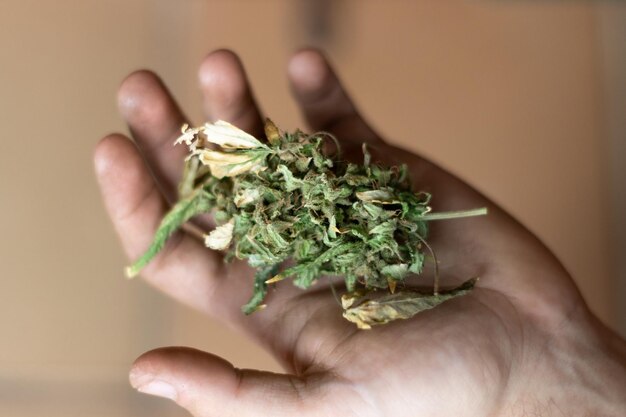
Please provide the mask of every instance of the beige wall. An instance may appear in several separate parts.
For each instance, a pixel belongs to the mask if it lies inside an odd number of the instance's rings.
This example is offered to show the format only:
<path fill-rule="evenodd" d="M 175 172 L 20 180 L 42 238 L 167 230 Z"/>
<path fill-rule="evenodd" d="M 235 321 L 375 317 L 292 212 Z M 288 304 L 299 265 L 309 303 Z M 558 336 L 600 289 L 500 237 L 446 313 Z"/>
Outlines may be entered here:
<path fill-rule="evenodd" d="M 605 2 L 598 9 L 598 33 L 600 41 L 604 80 L 605 111 L 606 131 L 611 152 L 608 163 L 611 168 L 611 188 L 612 218 L 610 229 L 611 244 L 610 251 L 615 271 L 615 289 L 612 300 L 616 305 L 617 324 L 622 335 L 626 335 L 626 259 L 623 255 L 626 248 L 626 191 L 626 164 L 624 164 L 624 155 L 626 155 L 626 47 L 626 4 L 613 2 Z"/>
<path fill-rule="evenodd" d="M 239 336 L 166 299 L 138 281 L 126 282 L 121 273 L 125 261 L 103 210 L 92 173 L 91 152 L 96 140 L 108 131 L 124 129 L 114 109 L 115 90 L 122 77 L 134 68 L 149 67 L 160 72 L 196 121 L 201 120 L 194 67 L 209 49 L 226 46 L 241 52 L 265 111 L 284 127 L 293 128 L 300 124 L 283 76 L 288 53 L 308 38 L 293 1 L 61 0 L 46 2 L 30 0 L 1 0 L 0 5 L 0 117 L 3 135 L 0 144 L 0 265 L 0 335 L 0 416 L 174 416 L 174 408 L 158 400 L 147 401 L 126 387 L 126 371 L 133 358 L 145 350 L 162 345 L 191 345 L 212 351 L 243 367 L 277 368 L 271 359 Z M 345 1 L 333 19 L 336 29 L 328 47 L 348 87 L 377 128 L 394 142 L 428 155 L 478 187 L 521 219 L 557 253 L 575 278 L 593 310 L 610 326 L 617 327 L 617 286 L 612 269 L 620 249 L 611 248 L 609 140 L 605 96 L 607 63 L 602 24 L 620 24 L 597 18 L 595 9 L 585 2 L 548 2 L 372 1 Z"/>

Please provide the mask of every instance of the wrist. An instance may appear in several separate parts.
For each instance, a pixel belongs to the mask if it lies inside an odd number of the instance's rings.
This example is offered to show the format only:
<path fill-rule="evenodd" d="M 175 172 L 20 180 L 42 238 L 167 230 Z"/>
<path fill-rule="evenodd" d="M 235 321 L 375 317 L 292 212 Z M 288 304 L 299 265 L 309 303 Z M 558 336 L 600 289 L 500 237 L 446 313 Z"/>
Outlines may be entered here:
<path fill-rule="evenodd" d="M 528 335 L 532 339 L 539 339 L 525 345 L 534 347 L 525 350 L 519 364 L 517 375 L 511 382 L 502 403 L 506 404 L 497 416 L 510 417 L 526 417 L 530 416 L 547 417 L 555 416 L 582 417 L 614 417 L 622 416 L 626 407 L 626 343 L 617 335 L 602 325 L 582 304 L 560 327 L 535 335 Z"/>

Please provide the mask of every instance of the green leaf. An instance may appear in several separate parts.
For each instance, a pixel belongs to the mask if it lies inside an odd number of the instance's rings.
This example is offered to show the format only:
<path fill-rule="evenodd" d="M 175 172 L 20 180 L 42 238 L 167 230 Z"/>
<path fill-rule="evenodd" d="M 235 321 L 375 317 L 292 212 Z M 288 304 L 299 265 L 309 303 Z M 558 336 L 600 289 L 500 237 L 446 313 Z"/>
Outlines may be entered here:
<path fill-rule="evenodd" d="M 347 291 L 351 292 L 354 291 L 356 283 L 357 283 L 357 276 L 358 275 L 349 273 L 345 275 L 345 282 Z"/>
<path fill-rule="evenodd" d="M 339 244 L 329 249 L 310 262 L 306 263 L 301 263 L 282 272 L 281 275 L 286 278 L 294 275 L 298 278 L 294 279 L 294 284 L 299 287 L 305 289 L 311 286 L 317 278 L 319 278 L 321 266 L 325 263 L 338 256 L 356 249 L 363 246 L 361 244 L 347 243 Z"/>
<path fill-rule="evenodd" d="M 409 272 L 416 274 L 421 274 L 423 269 L 424 260 L 425 258 L 424 254 L 419 252 L 415 252 L 412 257 L 413 258 L 412 262 L 409 267 Z"/>
<path fill-rule="evenodd" d="M 310 240 L 301 240 L 299 238 L 295 244 L 295 254 L 296 260 L 303 261 L 309 260 L 320 252 L 320 249 L 318 245 L 314 244 L 314 242 Z"/>
<path fill-rule="evenodd" d="M 311 157 L 300 157 L 295 160 L 295 165 L 296 169 L 300 172 L 307 172 L 309 168 L 309 165 L 312 159 Z"/>
<path fill-rule="evenodd" d="M 255 275 L 254 281 L 253 294 L 249 301 L 241 308 L 244 314 L 248 315 L 253 313 L 259 309 L 267 293 L 267 286 L 266 281 L 277 273 L 280 265 L 279 263 L 274 265 L 268 266 L 259 269 Z"/>
<path fill-rule="evenodd" d="M 259 267 L 263 265 L 281 263 L 283 259 L 266 246 L 249 235 L 246 235 L 247 242 L 253 251 L 249 256 L 248 261 L 249 265 L 255 267 Z"/>
<path fill-rule="evenodd" d="M 270 243 L 279 250 L 283 250 L 289 247 L 289 243 L 279 234 L 274 225 L 270 223 L 265 227 L 266 235 L 268 238 L 268 243 Z"/>
<path fill-rule="evenodd" d="M 308 288 L 319 278 L 320 274 L 320 265 L 317 263 L 311 263 L 304 265 L 299 269 L 297 274 L 293 281 L 296 286 L 304 289 Z"/>
<path fill-rule="evenodd" d="M 332 239 L 336 239 L 338 230 L 336 226 L 336 218 L 334 215 L 330 215 L 332 216 L 329 216 L 329 221 L 328 232 L 327 230 L 328 236 Z"/>
<path fill-rule="evenodd" d="M 381 207 L 371 203 L 363 203 L 361 207 L 362 207 L 367 216 L 374 220 L 376 220 L 381 217 L 385 210 Z"/>
<path fill-rule="evenodd" d="M 164 218 L 161 223 L 156 232 L 152 243 L 146 252 L 130 266 L 126 268 L 126 275 L 130 278 L 135 277 L 158 253 L 164 246 L 168 238 L 184 224 L 188 220 L 196 215 L 209 211 L 211 209 L 213 198 L 207 193 L 201 190 L 197 190 L 184 199 L 175 204 Z"/>
<path fill-rule="evenodd" d="M 379 235 L 392 236 L 397 227 L 397 223 L 394 221 L 388 221 L 378 225 L 371 229 L 370 229 L 369 233 L 372 235 Z"/>
<path fill-rule="evenodd" d="M 283 175 L 284 181 L 285 191 L 293 191 L 302 188 L 303 184 L 302 180 L 295 177 L 288 167 L 284 165 L 277 165 L 277 171 Z"/>
<path fill-rule="evenodd" d="M 409 268 L 408 264 L 403 263 L 401 264 L 396 264 L 384 266 L 381 270 L 381 272 L 384 276 L 389 277 L 397 281 L 403 280 L 408 273 Z"/>

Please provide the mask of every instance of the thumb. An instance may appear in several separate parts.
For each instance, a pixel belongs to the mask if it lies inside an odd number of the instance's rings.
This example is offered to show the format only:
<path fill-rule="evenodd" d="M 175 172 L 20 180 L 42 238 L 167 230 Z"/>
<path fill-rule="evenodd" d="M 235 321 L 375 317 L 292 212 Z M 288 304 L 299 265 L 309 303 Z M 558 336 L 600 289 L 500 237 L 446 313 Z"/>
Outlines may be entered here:
<path fill-rule="evenodd" d="M 191 413 L 194 417 L 231 416 L 282 416 L 305 415 L 308 408 L 306 402 L 308 388 L 304 379 L 295 376 L 245 369 L 238 369 L 225 360 L 214 355 L 189 348 L 161 348 L 144 354 L 136 360 L 130 373 L 130 384 L 140 392 L 171 399 Z"/>

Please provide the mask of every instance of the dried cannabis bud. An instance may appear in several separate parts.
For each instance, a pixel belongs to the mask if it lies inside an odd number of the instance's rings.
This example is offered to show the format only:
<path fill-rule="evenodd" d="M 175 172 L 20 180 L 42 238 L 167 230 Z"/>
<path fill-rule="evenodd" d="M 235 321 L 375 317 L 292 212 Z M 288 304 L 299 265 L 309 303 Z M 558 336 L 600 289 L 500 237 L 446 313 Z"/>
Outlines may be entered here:
<path fill-rule="evenodd" d="M 298 131 L 291 133 L 280 132 L 268 119 L 265 126 L 266 144 L 223 120 L 196 128 L 184 126 L 177 144 L 184 143 L 190 148 L 180 189 L 180 198 L 163 220 L 149 249 L 126 271 L 129 277 L 135 276 L 162 248 L 169 236 L 195 215 L 211 212 L 219 225 L 205 237 L 205 245 L 212 250 L 228 250 L 227 259 L 244 259 L 257 270 L 254 280 L 252 299 L 241 309 L 248 315 L 261 307 L 269 284 L 291 277 L 295 285 L 303 289 L 309 288 L 322 276 L 342 276 L 348 293 L 343 297 L 344 317 L 363 328 L 410 316 L 470 290 L 475 281 L 469 281 L 458 289 L 439 294 L 437 281 L 432 295 L 409 292 L 394 293 L 397 283 L 402 283 L 411 274 L 421 274 L 424 264 L 428 221 L 485 214 L 485 209 L 448 213 L 430 213 L 430 194 L 411 190 L 406 166 L 385 167 L 372 164 L 368 149 L 363 145 L 364 165 L 346 162 L 322 152 L 324 142 L 334 138 L 326 133 L 308 134 Z M 356 298 L 361 291 L 384 290 L 387 295 L 375 301 L 369 296 Z M 286 260 L 293 260 L 293 266 L 284 269 L 283 265 Z"/>

